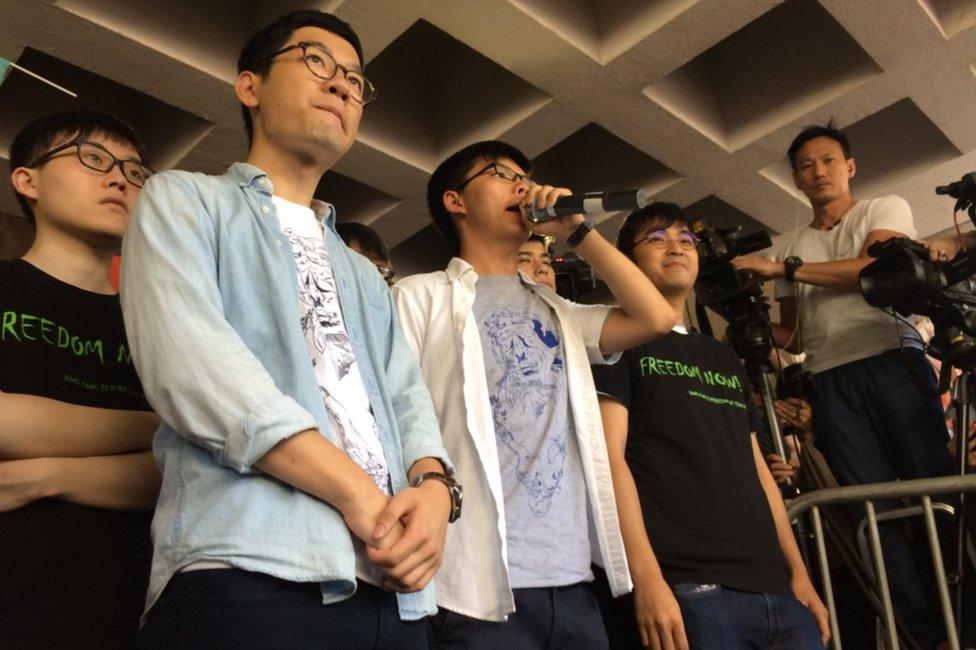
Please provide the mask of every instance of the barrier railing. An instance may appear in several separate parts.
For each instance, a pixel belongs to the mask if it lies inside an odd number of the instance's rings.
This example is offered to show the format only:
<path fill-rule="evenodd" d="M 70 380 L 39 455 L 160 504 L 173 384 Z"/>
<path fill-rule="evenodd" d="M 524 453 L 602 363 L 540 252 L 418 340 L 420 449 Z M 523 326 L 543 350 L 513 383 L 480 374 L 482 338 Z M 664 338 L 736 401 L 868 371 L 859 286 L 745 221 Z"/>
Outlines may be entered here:
<path fill-rule="evenodd" d="M 951 510 L 950 506 L 932 503 L 932 496 L 976 492 L 976 475 L 968 475 L 883 483 L 824 489 L 806 493 L 790 501 L 787 507 L 789 518 L 793 521 L 809 512 L 813 524 L 812 530 L 827 606 L 830 612 L 832 647 L 841 650 L 842 644 L 837 623 L 837 612 L 831 579 L 821 509 L 827 506 L 861 504 L 866 510 L 865 524 L 875 573 L 866 580 L 863 575 L 857 580 L 867 598 L 879 613 L 883 621 L 885 647 L 894 650 L 899 648 L 899 629 L 904 632 L 893 611 L 878 528 L 879 515 L 875 511 L 874 502 L 895 499 L 921 499 L 920 513 L 924 520 L 929 548 L 935 570 L 940 604 L 951 650 L 960 650 L 959 637 L 935 520 L 934 509 Z M 917 515 L 918 511 L 912 510 L 902 514 Z"/>

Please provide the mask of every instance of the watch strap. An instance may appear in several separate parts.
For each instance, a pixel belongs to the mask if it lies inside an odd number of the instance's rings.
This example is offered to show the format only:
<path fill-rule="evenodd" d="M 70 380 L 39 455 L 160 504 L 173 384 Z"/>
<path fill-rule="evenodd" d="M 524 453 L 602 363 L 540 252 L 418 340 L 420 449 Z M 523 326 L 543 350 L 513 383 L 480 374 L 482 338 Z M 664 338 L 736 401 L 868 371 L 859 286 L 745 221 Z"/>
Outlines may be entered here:
<path fill-rule="evenodd" d="M 460 517 L 462 500 L 462 488 L 454 478 L 440 472 L 426 472 L 413 479 L 410 483 L 411 487 L 418 487 L 424 482 L 428 480 L 435 480 L 442 483 L 448 488 L 451 501 L 451 511 L 448 522 L 452 523 Z"/>
<path fill-rule="evenodd" d="M 566 240 L 569 246 L 573 248 L 579 245 L 586 236 L 595 228 L 595 224 L 590 220 L 586 218 Z"/>
<path fill-rule="evenodd" d="M 791 282 L 794 281 L 795 273 L 803 264 L 803 260 L 796 256 L 789 256 L 784 261 L 784 276 L 786 280 Z"/>

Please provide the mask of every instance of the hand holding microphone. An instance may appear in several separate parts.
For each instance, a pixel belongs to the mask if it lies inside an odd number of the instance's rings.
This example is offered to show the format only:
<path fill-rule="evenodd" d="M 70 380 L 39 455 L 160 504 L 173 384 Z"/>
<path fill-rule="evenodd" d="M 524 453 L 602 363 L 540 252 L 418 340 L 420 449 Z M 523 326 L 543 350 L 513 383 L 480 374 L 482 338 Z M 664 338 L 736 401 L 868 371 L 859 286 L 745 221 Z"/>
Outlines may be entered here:
<path fill-rule="evenodd" d="M 541 206 L 534 202 L 527 210 L 527 217 L 529 221 L 537 224 L 570 215 L 579 214 L 587 215 L 638 209 L 643 208 L 647 202 L 646 193 L 642 190 L 621 190 L 623 191 L 595 192 L 583 194 L 572 194 L 562 195 L 552 204 Z"/>
<path fill-rule="evenodd" d="M 535 234 L 554 237 L 560 241 L 564 241 L 586 220 L 579 210 L 554 217 L 544 216 L 542 221 L 535 221 L 533 217 L 537 214 L 545 215 L 547 210 L 552 210 L 559 201 L 563 201 L 572 194 L 569 189 L 546 185 L 532 184 L 522 199 L 522 218 L 525 226 Z"/>
<path fill-rule="evenodd" d="M 565 188 L 557 188 L 547 185 L 533 185 L 529 189 L 524 206 L 526 225 L 536 234 L 553 236 L 561 240 L 565 240 L 576 231 L 585 220 L 585 215 L 642 208 L 646 203 L 646 193 L 642 190 L 635 190 L 611 192 L 597 192 L 575 195 Z"/>

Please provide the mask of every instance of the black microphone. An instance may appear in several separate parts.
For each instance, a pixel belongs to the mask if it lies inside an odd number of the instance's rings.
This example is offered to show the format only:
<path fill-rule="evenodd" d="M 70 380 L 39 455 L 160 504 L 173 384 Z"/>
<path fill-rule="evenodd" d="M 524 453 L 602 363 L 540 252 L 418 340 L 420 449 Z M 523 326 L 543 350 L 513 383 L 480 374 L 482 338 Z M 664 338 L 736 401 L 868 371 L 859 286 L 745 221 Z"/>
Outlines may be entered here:
<path fill-rule="evenodd" d="M 642 190 L 624 190 L 626 191 L 594 192 L 585 194 L 564 196 L 557 199 L 554 205 L 539 209 L 534 203 L 526 209 L 527 219 L 534 223 L 543 223 L 561 217 L 577 214 L 595 214 L 643 208 L 647 202 L 646 193 Z"/>

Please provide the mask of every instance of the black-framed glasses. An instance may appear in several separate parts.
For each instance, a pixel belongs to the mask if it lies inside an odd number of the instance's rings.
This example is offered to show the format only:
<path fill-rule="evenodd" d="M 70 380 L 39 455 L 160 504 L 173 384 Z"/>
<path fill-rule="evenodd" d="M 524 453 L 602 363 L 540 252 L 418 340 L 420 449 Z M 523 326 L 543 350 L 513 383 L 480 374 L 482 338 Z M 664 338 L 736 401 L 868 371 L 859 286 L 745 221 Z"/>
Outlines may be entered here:
<path fill-rule="evenodd" d="M 497 162 L 493 162 L 480 170 L 470 177 L 457 187 L 455 191 L 461 192 L 471 181 L 480 176 L 487 174 L 503 179 L 512 183 L 521 182 L 525 182 L 532 186 L 534 183 L 527 175 L 517 172 L 504 164 Z"/>
<path fill-rule="evenodd" d="M 128 182 L 137 187 L 143 187 L 144 183 L 155 173 L 150 167 L 138 161 L 118 159 L 100 144 L 79 139 L 75 139 L 59 146 L 49 151 L 27 166 L 32 168 L 37 167 L 47 162 L 61 152 L 73 147 L 77 147 L 76 154 L 81 164 L 90 169 L 103 173 L 108 173 L 117 165 Z"/>
<path fill-rule="evenodd" d="M 327 80 L 333 79 L 338 70 L 342 70 L 345 78 L 350 86 L 350 93 L 353 98 L 365 105 L 375 100 L 377 93 L 376 87 L 360 72 L 348 68 L 338 63 L 332 55 L 321 46 L 315 43 L 302 41 L 296 44 L 288 46 L 258 61 L 253 65 L 258 65 L 292 50 L 301 49 L 304 62 L 311 73 L 320 79 Z"/>
<path fill-rule="evenodd" d="M 698 237 L 693 233 L 689 231 L 680 232 L 677 238 L 671 238 L 665 230 L 658 230 L 647 234 L 636 241 L 634 247 L 646 242 L 653 248 L 658 249 L 664 249 L 670 246 L 671 241 L 676 241 L 683 250 L 691 250 L 696 248 L 700 241 Z"/>

